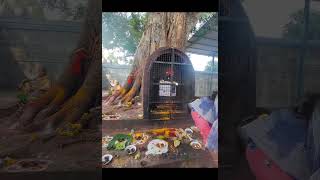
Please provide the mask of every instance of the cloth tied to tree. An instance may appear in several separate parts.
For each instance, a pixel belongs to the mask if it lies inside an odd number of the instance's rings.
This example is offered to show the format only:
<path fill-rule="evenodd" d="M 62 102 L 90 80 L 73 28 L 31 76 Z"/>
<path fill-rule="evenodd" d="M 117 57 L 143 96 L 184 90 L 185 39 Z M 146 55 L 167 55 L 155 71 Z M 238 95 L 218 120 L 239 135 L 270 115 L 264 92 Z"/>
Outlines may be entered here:
<path fill-rule="evenodd" d="M 86 49 L 80 48 L 75 51 L 73 56 L 74 60 L 72 66 L 72 73 L 75 75 L 80 75 L 82 73 L 83 69 L 82 67 L 83 61 L 88 60 L 88 55 L 86 51 L 84 50 Z"/>

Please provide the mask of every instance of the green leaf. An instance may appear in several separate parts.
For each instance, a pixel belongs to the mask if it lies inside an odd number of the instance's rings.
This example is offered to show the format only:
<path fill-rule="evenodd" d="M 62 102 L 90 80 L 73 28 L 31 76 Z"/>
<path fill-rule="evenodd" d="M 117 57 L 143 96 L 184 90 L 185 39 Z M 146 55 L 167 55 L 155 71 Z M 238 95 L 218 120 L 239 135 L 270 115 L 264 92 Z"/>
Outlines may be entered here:
<path fill-rule="evenodd" d="M 144 30 L 147 19 L 146 13 L 137 13 L 139 12 L 131 13 L 111 13 L 107 12 L 102 14 L 102 26 L 103 24 L 102 33 L 103 33 L 102 37 L 103 47 L 109 49 L 118 48 L 123 48 L 126 52 L 126 56 L 134 55 L 135 52 Z"/>
<path fill-rule="evenodd" d="M 288 23 L 284 26 L 283 35 L 285 38 L 298 40 L 303 38 L 304 24 L 304 13 L 303 9 L 297 11 L 290 15 L 290 19 Z M 312 10 L 310 11 L 309 22 L 309 27 L 308 38 L 314 40 L 319 40 L 320 38 L 320 22 L 319 24 L 320 18 L 320 12 L 318 11 Z"/>
<path fill-rule="evenodd" d="M 17 95 L 17 97 L 21 103 L 26 104 L 28 100 L 28 96 L 26 94 L 22 93 L 21 93 Z"/>

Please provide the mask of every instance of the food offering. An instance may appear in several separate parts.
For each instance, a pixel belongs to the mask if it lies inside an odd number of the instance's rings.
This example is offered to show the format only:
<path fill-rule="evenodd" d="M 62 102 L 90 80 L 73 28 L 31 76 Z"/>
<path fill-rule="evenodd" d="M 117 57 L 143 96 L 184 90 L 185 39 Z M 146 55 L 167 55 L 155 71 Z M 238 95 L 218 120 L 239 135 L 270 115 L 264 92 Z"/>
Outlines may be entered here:
<path fill-rule="evenodd" d="M 158 161 L 162 161 L 166 159 L 171 159 L 188 158 L 189 154 L 199 151 L 205 150 L 201 140 L 201 135 L 196 127 L 189 127 L 185 128 L 167 128 L 149 129 L 141 131 L 137 131 L 133 130 L 122 133 L 104 136 L 102 139 L 102 148 L 103 152 L 102 163 L 103 167 L 144 167 L 151 166 Z"/>

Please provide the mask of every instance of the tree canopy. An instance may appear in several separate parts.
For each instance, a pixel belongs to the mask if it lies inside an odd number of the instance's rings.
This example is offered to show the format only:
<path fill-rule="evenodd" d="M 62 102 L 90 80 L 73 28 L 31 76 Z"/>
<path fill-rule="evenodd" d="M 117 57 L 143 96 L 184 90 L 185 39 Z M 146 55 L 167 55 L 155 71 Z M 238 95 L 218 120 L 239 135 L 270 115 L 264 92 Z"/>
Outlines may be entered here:
<path fill-rule="evenodd" d="M 82 21 L 86 14 L 87 0 L 80 0 L 76 1 L 68 0 L 30 0 L 26 1 L 16 0 L 0 0 L 0 16 L 5 17 L 11 17 L 13 16 L 18 17 L 20 16 L 26 18 L 38 19 L 53 20 L 59 20 Z"/>
<path fill-rule="evenodd" d="M 134 54 L 139 42 L 142 35 L 147 18 L 147 13 L 140 13 L 136 12 L 134 13 L 102 13 L 103 36 L 102 37 L 103 47 L 108 49 L 119 48 L 123 49 L 129 56 Z"/>
<path fill-rule="evenodd" d="M 283 34 L 285 38 L 292 39 L 300 39 L 303 37 L 304 19 L 304 12 L 303 10 L 299 10 L 291 15 L 290 18 L 289 22 L 285 25 Z M 309 21 L 309 26 L 308 39 L 313 40 L 320 40 L 320 11 L 311 10 L 310 12 Z"/>
<path fill-rule="evenodd" d="M 205 71 L 210 72 L 218 72 L 218 62 L 216 61 L 209 61 L 207 65 L 205 67 Z"/>
<path fill-rule="evenodd" d="M 129 13 L 102 13 L 102 23 L 103 27 L 102 29 L 103 37 L 102 35 L 103 48 L 111 49 L 116 48 L 120 48 L 125 52 L 125 56 L 133 56 L 140 41 L 142 35 L 144 31 L 148 16 L 148 13 L 138 12 L 133 12 Z M 200 14 L 198 25 L 194 29 L 193 27 L 192 34 L 196 31 L 209 19 L 214 16 L 216 20 L 215 27 L 216 28 L 218 23 L 217 19 L 218 15 L 217 13 L 205 12 Z"/>

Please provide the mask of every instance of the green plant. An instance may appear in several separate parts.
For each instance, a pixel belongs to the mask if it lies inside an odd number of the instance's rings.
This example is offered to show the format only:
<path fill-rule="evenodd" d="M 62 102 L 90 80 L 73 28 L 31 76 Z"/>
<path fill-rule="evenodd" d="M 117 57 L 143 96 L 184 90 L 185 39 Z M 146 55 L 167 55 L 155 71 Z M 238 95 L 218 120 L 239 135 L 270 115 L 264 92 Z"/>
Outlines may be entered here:
<path fill-rule="evenodd" d="M 22 93 L 21 93 L 17 95 L 17 98 L 20 100 L 18 101 L 24 104 L 26 104 L 28 100 L 28 96 L 26 94 Z"/>

